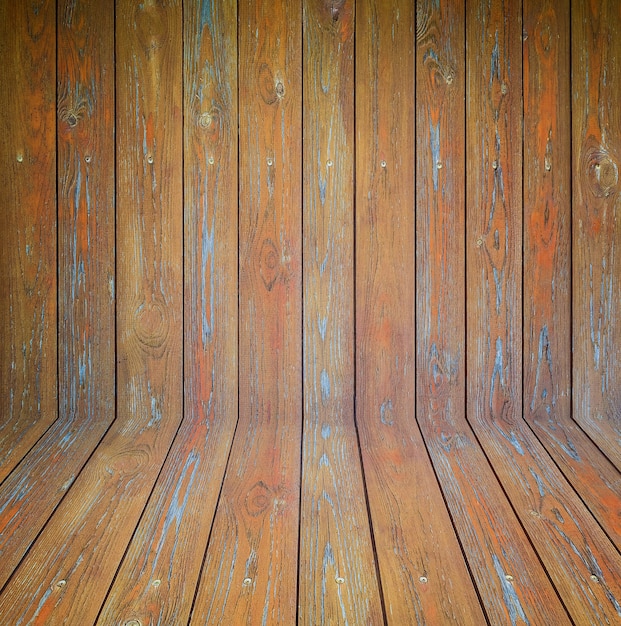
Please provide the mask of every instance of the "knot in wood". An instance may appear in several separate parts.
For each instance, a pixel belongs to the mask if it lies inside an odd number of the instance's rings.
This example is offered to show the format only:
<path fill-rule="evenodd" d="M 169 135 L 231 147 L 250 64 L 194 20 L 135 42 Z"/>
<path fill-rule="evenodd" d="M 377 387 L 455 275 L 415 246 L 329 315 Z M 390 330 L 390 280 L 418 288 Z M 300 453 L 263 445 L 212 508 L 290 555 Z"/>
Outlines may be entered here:
<path fill-rule="evenodd" d="M 616 190 L 618 183 L 618 166 L 603 146 L 595 145 L 590 145 L 583 153 L 582 157 L 581 170 L 585 173 L 589 190 L 597 197 L 607 197 Z"/>

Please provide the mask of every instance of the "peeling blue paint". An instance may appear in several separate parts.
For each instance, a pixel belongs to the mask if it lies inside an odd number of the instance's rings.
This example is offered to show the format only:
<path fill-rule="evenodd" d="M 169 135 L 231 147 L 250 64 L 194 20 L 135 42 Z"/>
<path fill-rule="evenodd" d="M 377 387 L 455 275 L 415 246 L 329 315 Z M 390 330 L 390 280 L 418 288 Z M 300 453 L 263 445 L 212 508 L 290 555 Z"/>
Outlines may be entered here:
<path fill-rule="evenodd" d="M 321 384 L 322 402 L 326 402 L 329 400 L 331 391 L 329 375 L 324 368 L 321 373 Z"/>
<path fill-rule="evenodd" d="M 528 625 L 530 623 L 526 616 L 522 607 L 518 596 L 513 585 L 507 577 L 497 556 L 493 553 L 492 557 L 495 569 L 501 585 L 504 603 L 509 613 L 512 626 L 516 626 L 518 622 L 518 618 Z"/>

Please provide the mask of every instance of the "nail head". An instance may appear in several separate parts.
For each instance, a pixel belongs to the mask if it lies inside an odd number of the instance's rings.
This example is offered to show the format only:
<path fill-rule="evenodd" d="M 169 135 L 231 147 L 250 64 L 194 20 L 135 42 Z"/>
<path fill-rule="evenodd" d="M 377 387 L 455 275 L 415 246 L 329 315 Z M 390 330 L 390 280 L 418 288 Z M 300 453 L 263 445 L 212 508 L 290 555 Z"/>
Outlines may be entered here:
<path fill-rule="evenodd" d="M 243 585 L 246 586 L 250 585 L 252 583 L 252 579 L 249 577 L 245 577 L 243 581 Z"/>
<path fill-rule="evenodd" d="M 495 171 L 498 167 L 498 163 L 495 159 L 492 163 L 492 167 Z"/>
<path fill-rule="evenodd" d="M 426 584 L 428 582 L 428 578 L 425 576 L 421 576 L 419 579 L 420 582 L 424 584 Z"/>
<path fill-rule="evenodd" d="M 332 160 L 328 160 L 327 162 L 327 166 L 330 167 L 334 166 L 333 165 L 333 161 Z"/>
<path fill-rule="evenodd" d="M 154 159 L 152 155 L 149 155 L 147 158 L 148 163 L 152 164 L 154 161 Z"/>
<path fill-rule="evenodd" d="M 215 160 L 213 156 L 210 156 L 208 159 L 208 163 L 211 165 L 213 165 L 215 162 Z"/>
<path fill-rule="evenodd" d="M 273 160 L 272 158 L 268 158 L 267 160 L 267 164 L 268 166 L 272 166 L 273 164 Z"/>
<path fill-rule="evenodd" d="M 510 582 L 513 581 L 513 576 L 509 574 L 507 574 L 506 576 L 505 574 L 505 579 Z"/>
<path fill-rule="evenodd" d="M 592 576 L 590 577 L 593 582 L 599 583 L 599 579 L 598 576 L 594 575 L 590 575 Z"/>
<path fill-rule="evenodd" d="M 21 163 L 22 161 L 23 163 L 23 155 L 21 152 L 17 154 L 17 161 Z"/>
<path fill-rule="evenodd" d="M 387 164 L 385 160 L 382 160 L 380 164 L 382 168 L 386 168 Z"/>
<path fill-rule="evenodd" d="M 335 580 L 338 585 L 343 584 L 345 581 L 343 577 L 338 576 Z"/>

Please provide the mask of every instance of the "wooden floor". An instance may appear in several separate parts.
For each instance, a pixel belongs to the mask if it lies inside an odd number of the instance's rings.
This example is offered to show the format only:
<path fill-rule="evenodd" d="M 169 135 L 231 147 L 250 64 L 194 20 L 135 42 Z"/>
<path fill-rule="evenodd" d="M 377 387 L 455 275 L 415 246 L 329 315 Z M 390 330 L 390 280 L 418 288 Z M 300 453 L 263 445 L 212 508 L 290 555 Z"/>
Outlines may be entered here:
<path fill-rule="evenodd" d="M 300 624 L 621 625 L 621 198 L 618 175 L 621 152 L 621 17 L 618 1 L 544 0 L 144 0 L 0 0 L 0 203 L 0 624 L 136 626 Z"/>

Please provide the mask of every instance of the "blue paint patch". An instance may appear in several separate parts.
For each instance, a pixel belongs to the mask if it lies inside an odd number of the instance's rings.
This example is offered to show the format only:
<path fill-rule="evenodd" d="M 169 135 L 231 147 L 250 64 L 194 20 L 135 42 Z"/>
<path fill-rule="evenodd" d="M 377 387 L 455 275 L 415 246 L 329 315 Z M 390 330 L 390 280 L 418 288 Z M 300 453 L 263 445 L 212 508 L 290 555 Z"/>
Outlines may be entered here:
<path fill-rule="evenodd" d="M 380 418 L 382 423 L 389 426 L 392 426 L 394 421 L 392 411 L 393 413 L 393 407 L 391 399 L 386 399 L 382 404 L 380 408 Z"/>
<path fill-rule="evenodd" d="M 156 397 L 152 396 L 151 399 L 151 414 L 152 416 L 148 424 L 148 427 L 152 427 L 161 421 L 162 416 L 160 407 Z"/>
<path fill-rule="evenodd" d="M 513 626 L 517 625 L 519 617 L 524 624 L 530 624 L 525 614 L 513 585 L 508 579 L 497 556 L 493 553 L 492 557 L 495 569 L 500 582 L 503 595 L 503 601 L 509 613 L 510 620 Z"/>
<path fill-rule="evenodd" d="M 319 331 L 322 341 L 325 341 L 326 332 L 327 324 L 327 316 L 326 316 L 322 318 L 318 316 L 318 327 Z"/>
<path fill-rule="evenodd" d="M 212 0 L 203 0 L 201 4 L 201 32 L 204 28 L 206 24 L 211 32 L 213 30 L 213 4 Z"/>
<path fill-rule="evenodd" d="M 504 378 L 503 355 L 503 346 L 501 338 L 499 336 L 496 341 L 496 353 L 492 375 L 490 394 L 490 408 L 492 408 L 493 399 L 496 388 L 496 380 L 498 380 L 502 388 L 505 383 Z"/>
<path fill-rule="evenodd" d="M 329 461 L 327 456 L 325 453 L 320 457 L 319 462 L 319 468 L 324 467 L 329 467 Z"/>
<path fill-rule="evenodd" d="M 531 468 L 530 467 L 530 472 L 536 482 L 539 494 L 541 497 L 545 497 L 546 493 L 545 490 L 545 486 L 543 481 L 541 477 Z"/>
<path fill-rule="evenodd" d="M 494 266 L 493 271 L 494 280 L 496 291 L 496 311 L 498 315 L 500 312 L 502 301 L 502 281 L 504 278 L 504 271 L 500 272 L 500 274 Z"/>
<path fill-rule="evenodd" d="M 440 161 L 440 121 L 434 126 L 430 117 L 429 121 L 430 135 L 430 146 L 432 157 L 432 175 L 434 192 L 438 192 L 438 164 Z"/>
<path fill-rule="evenodd" d="M 215 245 L 214 241 L 215 233 L 215 211 L 212 217 L 211 231 L 208 226 L 207 216 L 208 212 L 207 201 L 205 198 L 203 209 L 202 235 L 201 248 L 201 278 L 200 282 L 201 304 L 201 322 L 202 320 L 201 332 L 202 342 L 204 349 L 212 339 L 213 335 L 214 305 L 214 255 Z M 209 300 L 209 308 L 206 302 Z"/>
<path fill-rule="evenodd" d="M 331 429 L 330 424 L 326 423 L 323 423 L 321 429 L 321 435 L 324 440 L 328 439 L 330 437 L 331 433 Z"/>
<path fill-rule="evenodd" d="M 329 375 L 324 368 L 321 373 L 321 384 L 322 402 L 325 403 L 329 400 L 331 391 Z"/>

